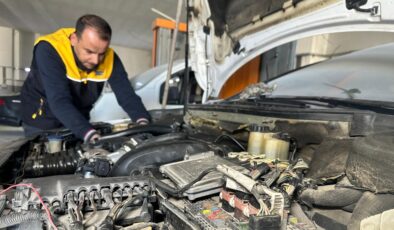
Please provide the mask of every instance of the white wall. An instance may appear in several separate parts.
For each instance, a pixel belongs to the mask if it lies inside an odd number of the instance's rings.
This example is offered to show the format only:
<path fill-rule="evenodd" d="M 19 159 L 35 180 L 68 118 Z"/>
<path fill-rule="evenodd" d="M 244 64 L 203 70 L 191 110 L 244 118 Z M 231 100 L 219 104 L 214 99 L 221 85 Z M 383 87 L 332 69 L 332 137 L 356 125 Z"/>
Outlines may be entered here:
<path fill-rule="evenodd" d="M 13 30 L 9 28 L 4 27 L 0 27 L 0 85 L 3 86 L 6 81 L 7 78 L 11 77 L 13 68 Z"/>
<path fill-rule="evenodd" d="M 325 59 L 327 59 L 323 56 L 326 54 L 327 46 L 327 42 L 323 42 L 328 39 L 327 36 L 329 35 L 320 35 L 318 36 L 310 37 L 303 39 L 299 40 L 297 43 L 296 51 L 296 55 L 300 58 L 298 65 L 303 66 L 324 60 Z"/>
<path fill-rule="evenodd" d="M 371 47 L 386 43 L 394 42 L 394 37 L 393 33 L 378 32 L 374 33 L 369 33 L 367 37 L 364 32 L 358 32 L 354 33 L 337 33 L 329 35 L 329 40 L 331 45 L 327 47 L 327 54 L 334 53 L 344 53 L 363 48 L 367 47 Z"/>
<path fill-rule="evenodd" d="M 12 61 L 11 56 L 12 58 L 12 29 L 4 27 L 0 27 L 0 35 L 1 33 L 0 40 L 0 66 L 10 66 L 12 65 Z"/>
<path fill-rule="evenodd" d="M 26 67 L 30 67 L 32 58 L 32 52 L 34 44 L 35 38 L 35 34 L 31 32 L 28 32 L 19 30 L 15 30 L 14 40 L 15 42 L 15 48 L 14 65 L 15 73 L 14 71 L 15 85 L 17 86 L 21 86 L 26 78 L 27 77 L 27 73 L 25 70 Z"/>
<path fill-rule="evenodd" d="M 146 50 L 142 50 L 123 47 L 119 46 L 111 45 L 112 49 L 113 48 L 120 58 L 128 74 L 129 78 L 131 78 L 135 76 L 135 75 L 145 71 L 151 68 L 151 52 Z"/>
<path fill-rule="evenodd" d="M 19 30 L 15 30 L 11 28 L 0 27 L 0 85 L 3 87 L 11 86 L 11 90 L 16 90 L 21 87 L 26 76 L 25 67 L 29 67 L 30 65 L 32 55 L 32 51 L 34 43 L 34 33 Z"/>
<path fill-rule="evenodd" d="M 301 66 L 314 63 L 334 56 L 344 54 L 352 51 L 374 46 L 385 43 L 394 42 L 394 35 L 391 33 L 378 32 L 374 33 L 354 32 L 348 32 L 346 33 L 337 33 L 320 35 L 299 40 L 297 46 L 296 52 L 300 59 L 301 58 L 300 62 Z"/>

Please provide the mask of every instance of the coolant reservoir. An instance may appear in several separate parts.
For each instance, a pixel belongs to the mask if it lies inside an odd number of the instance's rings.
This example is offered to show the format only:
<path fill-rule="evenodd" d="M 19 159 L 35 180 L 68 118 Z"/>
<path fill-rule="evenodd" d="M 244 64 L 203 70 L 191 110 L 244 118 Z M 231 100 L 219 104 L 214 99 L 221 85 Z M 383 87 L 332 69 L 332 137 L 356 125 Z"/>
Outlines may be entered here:
<path fill-rule="evenodd" d="M 45 143 L 45 145 L 47 152 L 53 154 L 53 153 L 57 153 L 61 151 L 62 151 L 62 146 L 63 140 L 61 136 L 53 135 L 49 135 L 48 138 L 48 142 Z"/>
<path fill-rule="evenodd" d="M 264 149 L 265 158 L 272 160 L 287 161 L 289 156 L 290 139 L 288 135 L 284 133 L 278 133 L 271 136 L 272 137 L 267 137 L 264 142 L 265 142 Z"/>
<path fill-rule="evenodd" d="M 271 136 L 272 136 L 273 133 L 268 133 L 268 127 L 256 125 L 252 125 L 250 128 L 250 132 L 248 142 L 248 153 L 254 155 L 264 155 L 265 151 L 264 144 L 265 146 L 265 139 Z"/>

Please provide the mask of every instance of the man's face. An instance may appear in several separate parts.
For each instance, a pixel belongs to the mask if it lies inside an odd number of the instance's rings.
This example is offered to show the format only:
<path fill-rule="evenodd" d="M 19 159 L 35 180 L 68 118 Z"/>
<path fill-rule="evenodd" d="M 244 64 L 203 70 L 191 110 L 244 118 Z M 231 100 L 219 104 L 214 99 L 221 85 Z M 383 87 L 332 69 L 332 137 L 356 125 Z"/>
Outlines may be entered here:
<path fill-rule="evenodd" d="M 94 69 L 96 67 L 103 61 L 105 53 L 109 45 L 109 41 L 102 40 L 96 30 L 92 28 L 88 27 L 83 30 L 80 38 L 79 39 L 75 33 L 71 35 L 70 39 L 76 55 L 80 62 L 82 63 L 84 67 L 90 70 Z"/>

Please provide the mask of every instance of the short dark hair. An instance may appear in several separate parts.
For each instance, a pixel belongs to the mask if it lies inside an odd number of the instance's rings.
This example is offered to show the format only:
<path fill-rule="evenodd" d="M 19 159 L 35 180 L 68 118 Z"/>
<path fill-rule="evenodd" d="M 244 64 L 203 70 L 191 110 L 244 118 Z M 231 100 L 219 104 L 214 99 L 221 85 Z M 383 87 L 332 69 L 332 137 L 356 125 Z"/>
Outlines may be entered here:
<path fill-rule="evenodd" d="M 78 38 L 81 38 L 81 36 L 83 32 L 86 27 L 90 27 L 96 30 L 98 33 L 101 39 L 106 41 L 110 41 L 112 33 L 111 27 L 110 26 L 107 21 L 106 21 L 102 18 L 96 15 L 88 14 L 89 15 L 84 15 L 79 18 L 76 23 L 75 31 Z"/>

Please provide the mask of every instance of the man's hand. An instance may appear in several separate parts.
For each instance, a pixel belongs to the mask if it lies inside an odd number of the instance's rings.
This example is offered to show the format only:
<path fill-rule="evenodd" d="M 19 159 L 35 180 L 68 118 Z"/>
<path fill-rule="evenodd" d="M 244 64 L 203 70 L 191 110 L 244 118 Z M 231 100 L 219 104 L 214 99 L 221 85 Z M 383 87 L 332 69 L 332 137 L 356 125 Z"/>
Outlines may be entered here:
<path fill-rule="evenodd" d="M 96 133 L 93 135 L 92 136 L 89 141 L 89 143 L 94 144 L 95 144 L 99 141 L 101 137 L 100 134 Z"/>
<path fill-rule="evenodd" d="M 145 125 L 149 124 L 149 120 L 145 118 L 141 118 L 139 119 L 135 122 L 139 125 Z"/>
<path fill-rule="evenodd" d="M 101 137 L 99 133 L 96 130 L 92 129 L 90 130 L 85 134 L 84 141 L 85 144 L 94 144 L 98 142 Z"/>

